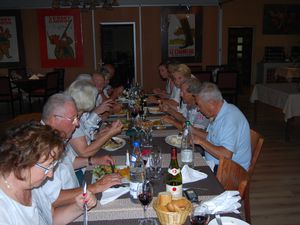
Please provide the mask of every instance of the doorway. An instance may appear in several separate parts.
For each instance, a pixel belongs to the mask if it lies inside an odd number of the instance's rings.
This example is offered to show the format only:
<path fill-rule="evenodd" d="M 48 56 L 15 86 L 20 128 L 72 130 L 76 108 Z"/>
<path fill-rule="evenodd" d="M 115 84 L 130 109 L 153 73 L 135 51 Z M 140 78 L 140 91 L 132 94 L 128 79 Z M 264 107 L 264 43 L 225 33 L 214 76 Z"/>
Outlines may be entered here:
<path fill-rule="evenodd" d="M 106 64 L 109 63 L 114 65 L 116 71 L 115 75 L 111 81 L 111 86 L 116 87 L 121 85 L 125 86 L 129 84 L 134 80 L 136 80 L 136 50 L 135 27 L 135 22 L 113 22 L 111 23 L 100 23 L 101 39 L 101 47 L 102 63 Z"/>
<path fill-rule="evenodd" d="M 245 27 L 241 28 L 228 28 L 228 63 L 231 67 L 237 69 L 239 76 L 239 89 L 242 90 L 242 87 L 245 86 L 249 87 L 251 84 L 251 76 L 252 54 L 252 48 L 253 32 L 253 28 Z"/>

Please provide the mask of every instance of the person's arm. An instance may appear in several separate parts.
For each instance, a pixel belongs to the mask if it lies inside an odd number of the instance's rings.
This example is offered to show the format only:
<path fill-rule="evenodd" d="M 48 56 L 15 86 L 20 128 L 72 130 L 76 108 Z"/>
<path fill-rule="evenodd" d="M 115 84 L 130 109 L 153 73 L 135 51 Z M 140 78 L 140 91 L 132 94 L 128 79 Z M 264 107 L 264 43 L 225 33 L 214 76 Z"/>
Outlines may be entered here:
<path fill-rule="evenodd" d="M 83 213 L 83 206 L 86 202 L 88 210 L 89 210 L 97 205 L 97 200 L 95 196 L 90 191 L 86 191 L 88 192 L 84 195 L 81 193 L 75 197 L 75 202 L 62 207 L 55 207 L 51 210 L 53 210 L 52 216 L 53 214 L 53 224 L 56 225 L 63 225 L 71 223 L 73 221 Z"/>
<path fill-rule="evenodd" d="M 114 121 L 116 122 L 112 123 L 111 129 L 108 130 L 108 132 L 104 133 L 100 136 L 96 136 L 98 137 L 89 145 L 87 143 L 85 136 L 81 136 L 76 138 L 71 139 L 69 142 L 72 147 L 80 157 L 87 157 L 95 155 L 96 153 L 109 139 L 122 131 L 123 124 L 119 121 Z"/>
<path fill-rule="evenodd" d="M 88 189 L 91 193 L 96 194 L 104 191 L 114 185 L 121 184 L 121 177 L 119 174 L 115 173 L 113 174 L 105 175 L 95 183 L 88 185 Z M 74 203 L 75 201 L 76 196 L 77 196 L 82 193 L 82 188 L 72 188 L 74 189 L 61 190 L 59 195 L 55 202 L 53 204 L 54 207 L 57 207 L 65 205 Z"/>
<path fill-rule="evenodd" d="M 174 126 L 179 130 L 181 131 L 183 128 L 182 123 L 178 121 L 170 116 L 163 116 L 162 118 L 161 116 L 161 120 L 163 123 L 167 123 L 170 124 Z"/>
<path fill-rule="evenodd" d="M 224 156 L 226 158 L 231 159 L 233 153 L 224 147 L 222 146 L 216 146 L 211 143 L 204 138 L 194 135 L 193 136 L 193 140 L 195 144 L 197 144 L 201 145 L 204 149 L 206 151 L 216 158 L 218 159 L 222 156 Z"/>

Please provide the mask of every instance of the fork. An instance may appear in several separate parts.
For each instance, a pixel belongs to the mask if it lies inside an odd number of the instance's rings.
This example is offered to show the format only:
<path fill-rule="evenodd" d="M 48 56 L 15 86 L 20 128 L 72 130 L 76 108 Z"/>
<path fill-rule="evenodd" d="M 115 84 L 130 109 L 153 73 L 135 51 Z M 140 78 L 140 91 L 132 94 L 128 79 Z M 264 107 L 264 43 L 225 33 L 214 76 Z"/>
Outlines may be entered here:
<path fill-rule="evenodd" d="M 216 214 L 215 217 L 218 225 L 223 225 L 221 218 L 222 217 L 218 214 Z"/>

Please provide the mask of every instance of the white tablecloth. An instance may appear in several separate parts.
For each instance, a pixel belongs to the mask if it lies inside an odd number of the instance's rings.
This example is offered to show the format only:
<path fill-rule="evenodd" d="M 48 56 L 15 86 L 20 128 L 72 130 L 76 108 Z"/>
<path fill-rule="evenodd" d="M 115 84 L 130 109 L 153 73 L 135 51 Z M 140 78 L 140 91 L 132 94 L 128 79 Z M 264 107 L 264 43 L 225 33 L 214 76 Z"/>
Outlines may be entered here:
<path fill-rule="evenodd" d="M 270 83 L 268 84 L 256 84 L 250 97 L 250 101 L 253 102 L 257 100 L 269 105 L 279 108 L 283 110 L 285 122 L 286 121 L 291 118 L 296 116 L 300 116 L 300 93 L 297 89 L 297 83 Z"/>

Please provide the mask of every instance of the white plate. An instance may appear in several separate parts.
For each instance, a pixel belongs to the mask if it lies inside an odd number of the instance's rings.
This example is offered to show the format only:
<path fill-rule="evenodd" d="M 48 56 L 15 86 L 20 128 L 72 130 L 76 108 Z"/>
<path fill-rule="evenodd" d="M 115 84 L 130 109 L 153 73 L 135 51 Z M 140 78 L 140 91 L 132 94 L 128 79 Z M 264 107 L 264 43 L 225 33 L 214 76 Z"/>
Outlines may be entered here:
<path fill-rule="evenodd" d="M 124 139 L 117 137 L 113 137 L 113 138 L 116 142 L 121 143 L 117 146 L 110 146 L 109 145 L 107 146 L 105 145 L 101 148 L 108 151 L 115 151 L 125 146 L 126 142 Z M 111 142 L 110 140 L 109 142 Z"/>
<path fill-rule="evenodd" d="M 236 218 L 230 217 L 221 217 L 222 223 L 224 225 L 250 225 L 244 221 L 241 220 Z M 215 220 L 217 219 L 212 219 L 214 220 L 210 221 L 208 225 L 218 225 L 217 221 Z"/>
<path fill-rule="evenodd" d="M 181 142 L 182 136 L 174 135 L 170 135 L 165 138 L 165 142 L 170 145 L 178 148 L 181 148 Z"/>
<path fill-rule="evenodd" d="M 163 114 L 162 110 L 161 112 L 159 108 L 160 107 L 147 107 L 149 113 L 152 114 Z"/>

